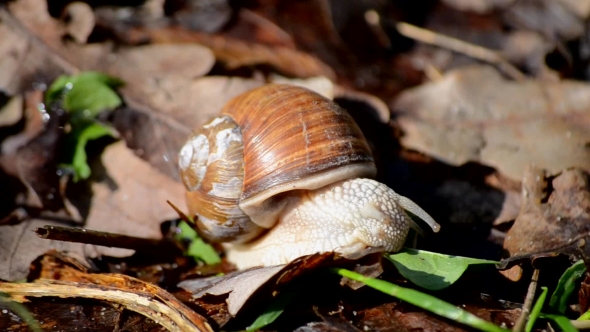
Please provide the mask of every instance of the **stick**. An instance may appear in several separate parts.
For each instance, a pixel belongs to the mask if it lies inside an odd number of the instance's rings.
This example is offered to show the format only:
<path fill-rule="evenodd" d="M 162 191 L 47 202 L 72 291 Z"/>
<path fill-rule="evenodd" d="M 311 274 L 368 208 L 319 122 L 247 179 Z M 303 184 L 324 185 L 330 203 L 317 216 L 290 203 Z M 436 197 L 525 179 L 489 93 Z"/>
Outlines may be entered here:
<path fill-rule="evenodd" d="M 150 285 L 142 281 L 126 277 L 113 277 L 113 284 L 126 283 L 132 283 L 141 287 L 141 290 L 128 290 L 115 286 L 51 280 L 33 283 L 9 283 L 0 282 L 0 291 L 9 295 L 14 302 L 26 302 L 25 297 L 49 297 L 72 298 L 89 298 L 104 301 L 110 304 L 118 304 L 129 310 L 136 312 L 153 320 L 170 331 L 205 332 L 213 331 L 204 318 L 183 304 L 167 292 L 154 285 Z"/>
<path fill-rule="evenodd" d="M 471 57 L 486 62 L 496 65 L 509 76 L 517 81 L 521 81 L 525 80 L 526 76 L 501 56 L 498 52 L 451 37 L 444 35 L 403 22 L 396 23 L 397 32 L 406 37 L 417 40 L 424 43 L 448 49 Z"/>
<path fill-rule="evenodd" d="M 79 228 L 52 226 L 47 225 L 36 229 L 36 234 L 41 238 L 68 242 L 83 243 L 109 247 L 113 247 L 136 250 L 140 252 L 159 253 L 165 252 L 171 254 L 180 250 L 173 242 L 166 240 L 149 239 L 136 237 L 113 233 L 90 230 Z"/>
<path fill-rule="evenodd" d="M 535 269 L 532 276 L 524 303 L 523 305 L 521 314 L 518 319 L 513 328 L 513 332 L 522 332 L 528 319 L 533 302 L 535 296 L 540 269 Z"/>

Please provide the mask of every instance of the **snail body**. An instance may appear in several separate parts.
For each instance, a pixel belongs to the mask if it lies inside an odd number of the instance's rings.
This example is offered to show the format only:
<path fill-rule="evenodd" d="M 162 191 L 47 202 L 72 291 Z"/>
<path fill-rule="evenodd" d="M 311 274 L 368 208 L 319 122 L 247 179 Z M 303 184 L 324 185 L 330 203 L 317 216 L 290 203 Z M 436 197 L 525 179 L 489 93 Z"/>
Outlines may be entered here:
<path fill-rule="evenodd" d="M 371 152 L 359 128 L 347 112 L 330 100 L 304 88 L 287 85 L 271 84 L 249 91 L 233 99 L 225 105 L 220 115 L 194 133 L 180 151 L 179 162 L 181 178 L 187 190 L 187 200 L 190 214 L 196 216 L 196 224 L 200 234 L 209 240 L 226 243 L 228 259 L 241 268 L 259 265 L 272 265 L 286 263 L 303 255 L 329 251 L 351 254 L 366 247 L 380 247 L 388 251 L 396 251 L 400 249 L 413 222 L 403 210 L 408 210 L 425 221 L 437 232 L 439 226 L 429 215 L 409 199 L 398 195 L 385 185 L 370 179 L 375 176 L 376 171 Z"/>

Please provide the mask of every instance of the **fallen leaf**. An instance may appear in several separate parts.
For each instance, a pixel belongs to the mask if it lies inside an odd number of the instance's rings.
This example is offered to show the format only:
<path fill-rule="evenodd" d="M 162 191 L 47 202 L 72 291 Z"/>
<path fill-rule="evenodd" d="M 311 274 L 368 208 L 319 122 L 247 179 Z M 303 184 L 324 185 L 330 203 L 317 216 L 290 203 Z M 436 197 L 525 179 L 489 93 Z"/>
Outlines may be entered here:
<path fill-rule="evenodd" d="M 54 212 L 64 208 L 62 196 L 59 190 L 61 176 L 58 172 L 57 165 L 60 155 L 60 148 L 59 144 L 62 140 L 64 135 L 63 127 L 65 122 L 63 115 L 56 113 L 44 118 L 44 113 L 38 109 L 38 105 L 42 104 L 42 91 L 35 91 L 27 94 L 25 109 L 25 127 L 23 131 L 6 139 L 2 143 L 2 154 L 0 154 L 0 167 L 8 174 L 20 180 L 27 189 L 28 193 L 25 205 L 35 208 L 41 208 Z"/>
<path fill-rule="evenodd" d="M 11 97 L 9 101 L 0 108 L 0 127 L 6 127 L 14 125 L 22 118 L 23 114 L 23 97 L 20 95 Z"/>
<path fill-rule="evenodd" d="M 167 199 L 173 202 L 184 202 L 184 189 L 182 185 L 154 169 L 147 163 L 133 154 L 126 146 L 124 142 L 118 142 L 107 147 L 101 156 L 102 164 L 106 173 L 98 175 L 102 180 L 97 179 L 92 183 L 93 201 L 87 220 L 86 228 L 103 231 L 149 238 L 161 238 L 160 225 L 163 220 L 175 219 L 179 215 L 166 203 Z"/>
<path fill-rule="evenodd" d="M 468 0 L 442 0 L 446 5 L 460 11 L 470 11 L 475 12 L 479 14 L 485 14 L 489 13 L 494 10 L 500 10 L 505 8 L 511 5 L 516 0 L 478 0 L 474 1 Z"/>
<path fill-rule="evenodd" d="M 505 80 L 496 70 L 486 66 L 471 66 L 448 72 L 441 81 L 426 84 L 403 92 L 393 105 L 395 117 L 404 131 L 401 143 L 409 148 L 421 151 L 454 165 L 460 165 L 472 161 L 492 166 L 510 178 L 520 180 L 526 167 L 531 163 L 555 173 L 570 166 L 590 169 L 590 150 L 587 146 L 590 141 L 590 133 L 587 129 L 590 125 L 590 87 L 587 83 L 565 80 L 561 82 L 549 82 L 527 81 L 521 83 Z"/>
<path fill-rule="evenodd" d="M 580 312 L 583 313 L 587 312 L 590 308 L 590 275 L 586 274 L 586 275 L 583 281 L 581 282 L 580 287 L 578 294 L 579 304 L 580 308 Z"/>
<path fill-rule="evenodd" d="M 172 14 L 174 21 L 191 30 L 213 33 L 218 31 L 223 28 L 232 17 L 232 7 L 230 5 L 228 0 L 218 0 L 216 1 L 189 1 L 179 2 L 175 4 L 176 8 Z"/>
<path fill-rule="evenodd" d="M 271 46 L 283 46 L 294 49 L 296 46 L 291 36 L 279 26 L 274 23 L 263 16 L 255 12 L 245 8 L 240 8 L 237 14 L 236 22 L 232 24 L 224 29 L 224 34 L 235 39 L 252 41 Z"/>
<path fill-rule="evenodd" d="M 362 268 L 368 263 L 372 265 L 381 258 L 382 253 L 368 250 L 359 254 L 356 260 L 343 259 L 333 252 L 306 256 L 301 257 L 288 264 L 268 267 L 259 267 L 233 272 L 224 276 L 181 281 L 177 286 L 192 294 L 187 301 L 203 307 L 211 306 L 220 303 L 225 303 L 222 307 L 216 306 L 216 311 L 227 312 L 229 316 L 219 315 L 215 318 L 217 323 L 222 326 L 243 310 L 248 310 L 259 307 L 261 303 L 267 303 L 271 300 L 273 292 L 277 292 L 287 286 L 291 286 L 304 276 L 310 276 L 314 272 L 330 266 L 353 266 L 367 273 L 373 277 L 377 276 L 374 272 L 381 273 L 381 269 L 370 268 L 366 270 Z"/>
<path fill-rule="evenodd" d="M 197 279 L 196 281 L 187 280 L 178 284 L 179 287 L 191 292 L 194 299 L 200 298 L 208 294 L 217 296 L 224 295 L 228 295 L 226 300 L 227 304 L 227 308 L 230 315 L 235 316 L 244 304 L 256 291 L 284 268 L 283 264 L 278 266 L 257 268 L 241 271 L 237 271 L 221 277 L 216 277 L 207 281 L 210 284 L 204 289 L 198 290 L 199 285 L 203 285 L 203 281 Z"/>
<path fill-rule="evenodd" d="M 333 80 L 336 76 L 332 68 L 312 55 L 290 48 L 282 46 L 270 46 L 244 41 L 221 35 L 210 35 L 199 32 L 189 31 L 175 27 L 152 29 L 145 27 L 137 27 L 125 32 L 126 35 L 120 37 L 130 43 L 134 44 L 147 39 L 156 44 L 165 44 L 196 43 L 211 48 L 217 60 L 224 64 L 227 69 L 231 70 L 243 67 L 262 65 L 269 65 L 282 74 L 303 78 L 318 76 L 324 76 Z"/>
<path fill-rule="evenodd" d="M 85 43 L 95 27 L 95 18 L 91 7 L 87 3 L 75 1 L 67 5 L 62 14 L 63 20 L 67 22 L 66 27 L 67 33 L 77 42 L 81 44 Z"/>
<path fill-rule="evenodd" d="M 570 1 L 572 0 L 563 0 L 557 1 L 551 0 L 531 1 L 516 1 L 514 5 L 509 7 L 504 14 L 505 22 L 509 25 L 525 30 L 537 31 L 544 34 L 551 39 L 559 38 L 566 42 L 582 35 L 585 30 L 584 23 L 590 14 L 590 1 L 586 0 Z"/>
<path fill-rule="evenodd" d="M 523 182 L 521 211 L 514 224 L 507 234 L 504 244 L 504 248 L 509 251 L 511 256 L 515 256 L 553 251 L 558 252 L 564 251 L 569 246 L 576 247 L 579 240 L 585 238 L 590 230 L 590 177 L 588 173 L 578 169 L 572 169 L 566 170 L 554 176 L 548 176 L 545 170 L 531 168 L 526 172 Z"/>
<path fill-rule="evenodd" d="M 133 154 L 126 146 L 124 142 L 118 142 L 107 147 L 101 156 L 103 171 L 95 164 L 91 187 L 92 201 L 72 201 L 85 217 L 85 228 L 96 230 L 148 238 L 161 238 L 160 225 L 163 220 L 178 218 L 175 211 L 167 205 L 166 201 L 184 202 L 184 186 L 154 169 L 147 163 Z M 76 257 L 104 255 L 113 256 L 127 256 L 133 252 L 128 250 L 95 246 L 89 247 L 79 244 L 39 239 L 32 230 L 45 225 L 60 225 L 59 223 L 40 219 L 32 219 L 15 226 L 0 226 L 0 278 L 7 280 L 21 279 L 27 275 L 30 262 L 50 249 L 73 252 Z"/>

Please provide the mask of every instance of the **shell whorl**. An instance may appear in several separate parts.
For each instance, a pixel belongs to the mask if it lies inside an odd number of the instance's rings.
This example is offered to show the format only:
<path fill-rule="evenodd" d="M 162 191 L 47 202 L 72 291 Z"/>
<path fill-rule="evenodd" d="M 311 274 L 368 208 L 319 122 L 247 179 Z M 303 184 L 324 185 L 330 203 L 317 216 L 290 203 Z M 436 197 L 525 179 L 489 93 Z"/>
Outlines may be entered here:
<path fill-rule="evenodd" d="M 196 224 L 203 236 L 210 240 L 222 242 L 245 242 L 257 236 L 263 229 L 251 222 L 250 218 L 239 209 L 238 204 L 242 192 L 243 176 L 243 144 L 239 126 L 228 116 L 221 116 L 205 125 L 191 136 L 181 150 L 179 157 L 180 174 L 187 191 L 187 201 L 190 215 L 197 216 Z"/>

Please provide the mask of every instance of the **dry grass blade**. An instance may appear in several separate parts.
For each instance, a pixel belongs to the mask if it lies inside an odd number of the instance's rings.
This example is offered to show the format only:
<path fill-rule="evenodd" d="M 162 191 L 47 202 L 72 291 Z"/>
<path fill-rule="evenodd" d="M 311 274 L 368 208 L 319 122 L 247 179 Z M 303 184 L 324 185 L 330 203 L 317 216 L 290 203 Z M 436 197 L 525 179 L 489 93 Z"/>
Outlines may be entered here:
<path fill-rule="evenodd" d="M 205 319 L 190 309 L 163 290 L 155 286 L 134 279 L 133 282 L 136 288 L 139 284 L 143 290 L 123 291 L 120 287 L 71 282 L 49 280 L 33 283 L 0 283 L 0 291 L 10 295 L 13 300 L 19 302 L 25 301 L 24 297 L 53 297 L 68 298 L 79 297 L 100 300 L 118 304 L 131 311 L 136 312 L 149 318 L 171 331 L 213 331 Z M 113 278 L 115 283 L 132 278 L 113 276 L 107 276 Z"/>

